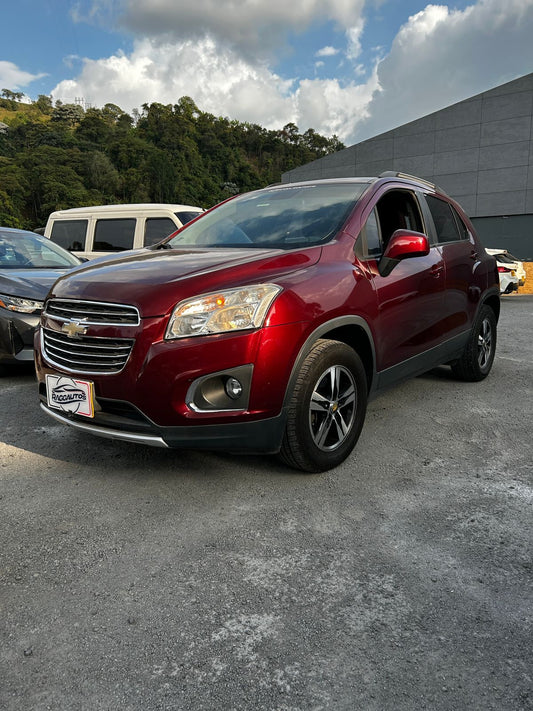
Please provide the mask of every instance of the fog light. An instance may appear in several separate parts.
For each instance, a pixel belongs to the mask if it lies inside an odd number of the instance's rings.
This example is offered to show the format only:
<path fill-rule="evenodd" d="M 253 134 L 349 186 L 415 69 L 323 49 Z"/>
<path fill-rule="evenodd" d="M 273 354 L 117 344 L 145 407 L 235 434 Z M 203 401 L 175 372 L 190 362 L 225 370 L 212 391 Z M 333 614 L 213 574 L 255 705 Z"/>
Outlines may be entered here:
<path fill-rule="evenodd" d="M 239 399 L 243 392 L 243 387 L 240 381 L 234 377 L 229 377 L 226 381 L 225 386 L 225 390 L 227 394 L 230 398 L 235 400 Z"/>

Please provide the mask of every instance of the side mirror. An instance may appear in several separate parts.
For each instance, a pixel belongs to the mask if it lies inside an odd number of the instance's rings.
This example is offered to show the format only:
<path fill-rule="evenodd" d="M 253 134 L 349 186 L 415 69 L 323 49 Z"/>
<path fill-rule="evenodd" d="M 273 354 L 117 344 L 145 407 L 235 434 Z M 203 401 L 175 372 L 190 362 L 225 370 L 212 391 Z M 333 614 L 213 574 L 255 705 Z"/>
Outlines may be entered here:
<path fill-rule="evenodd" d="M 425 256 L 429 253 L 430 248 L 429 241 L 426 235 L 422 233 L 408 230 L 398 229 L 392 234 L 384 253 L 379 262 L 378 267 L 380 275 L 384 277 L 389 275 L 394 268 L 400 261 L 404 259 Z"/>

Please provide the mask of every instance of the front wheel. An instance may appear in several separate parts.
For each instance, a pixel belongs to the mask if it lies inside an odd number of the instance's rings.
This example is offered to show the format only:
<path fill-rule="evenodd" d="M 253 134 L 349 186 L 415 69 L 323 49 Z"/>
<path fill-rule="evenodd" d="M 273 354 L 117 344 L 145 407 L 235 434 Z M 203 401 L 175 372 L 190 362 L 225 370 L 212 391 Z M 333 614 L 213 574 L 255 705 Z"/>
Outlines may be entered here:
<path fill-rule="evenodd" d="M 365 419 L 367 399 L 367 384 L 365 370 L 357 353 L 344 343 L 322 339 L 315 344 L 300 368 L 289 406 L 287 423 L 280 454 L 284 462 L 294 468 L 311 473 L 325 471 L 338 465 L 350 454 L 358 439 Z"/>
<path fill-rule="evenodd" d="M 489 373 L 492 367 L 495 355 L 497 336 L 497 321 L 493 310 L 488 305 L 483 305 L 480 309 L 473 325 L 468 341 L 460 358 L 452 364 L 452 373 L 461 380 L 474 382 L 483 380 Z"/>

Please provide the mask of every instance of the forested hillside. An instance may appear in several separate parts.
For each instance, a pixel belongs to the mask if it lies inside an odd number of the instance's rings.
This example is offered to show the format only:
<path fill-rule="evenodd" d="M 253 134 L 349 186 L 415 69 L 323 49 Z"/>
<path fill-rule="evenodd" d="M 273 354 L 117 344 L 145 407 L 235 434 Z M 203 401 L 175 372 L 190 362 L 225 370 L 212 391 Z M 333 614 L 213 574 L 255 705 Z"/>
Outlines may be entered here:
<path fill-rule="evenodd" d="M 310 129 L 301 135 L 293 123 L 278 131 L 268 130 L 258 125 L 239 122 L 200 111 L 190 97 L 182 97 L 176 105 L 146 104 L 131 116 L 114 104 L 85 110 L 77 104 L 53 104 L 50 97 L 42 96 L 31 104 L 20 104 L 18 95 L 4 88 L 0 103 L 0 225 L 31 229 L 43 226 L 52 210 L 89 205 L 138 202 L 177 202 L 209 207 L 231 195 L 280 181 L 281 173 L 343 148 L 337 137 L 327 139 Z"/>

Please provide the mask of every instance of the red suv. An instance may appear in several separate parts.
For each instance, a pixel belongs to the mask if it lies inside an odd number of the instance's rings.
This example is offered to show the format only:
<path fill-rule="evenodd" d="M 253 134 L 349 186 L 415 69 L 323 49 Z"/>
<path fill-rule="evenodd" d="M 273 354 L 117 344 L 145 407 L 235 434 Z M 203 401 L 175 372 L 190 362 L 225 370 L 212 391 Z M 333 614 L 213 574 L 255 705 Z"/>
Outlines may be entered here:
<path fill-rule="evenodd" d="M 283 184 L 239 196 L 218 205 L 155 246 L 89 262 L 57 280 L 47 299 L 36 339 L 36 360 L 42 408 L 57 420 L 92 434 L 157 446 L 281 454 L 286 464 L 307 472 L 323 471 L 341 463 L 353 449 L 363 425 L 368 398 L 393 384 L 445 363 L 463 380 L 477 381 L 488 375 L 494 358 L 499 304 L 499 285 L 495 259 L 486 253 L 462 209 L 434 185 L 405 174 L 386 173 L 377 178 L 354 178 Z"/>

